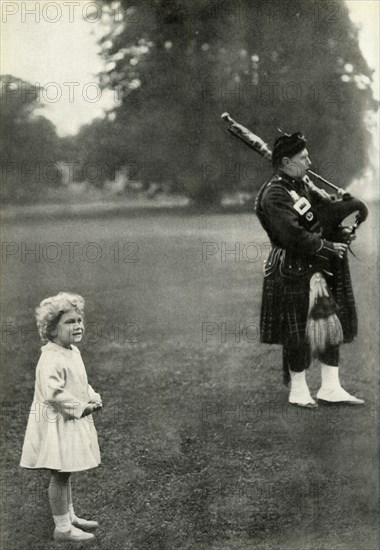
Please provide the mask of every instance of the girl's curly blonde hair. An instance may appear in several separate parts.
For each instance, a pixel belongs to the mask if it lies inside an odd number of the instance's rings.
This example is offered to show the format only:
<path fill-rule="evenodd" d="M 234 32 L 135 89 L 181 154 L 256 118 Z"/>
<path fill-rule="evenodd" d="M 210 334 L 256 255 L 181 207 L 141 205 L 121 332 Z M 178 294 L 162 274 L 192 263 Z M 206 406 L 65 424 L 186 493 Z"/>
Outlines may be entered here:
<path fill-rule="evenodd" d="M 58 324 L 62 314 L 74 308 L 83 318 L 84 314 L 84 300 L 82 296 L 76 294 L 65 292 L 61 292 L 56 295 L 42 300 L 38 307 L 35 309 L 35 313 L 38 329 L 42 342 L 45 343 L 53 339 L 53 334 Z"/>

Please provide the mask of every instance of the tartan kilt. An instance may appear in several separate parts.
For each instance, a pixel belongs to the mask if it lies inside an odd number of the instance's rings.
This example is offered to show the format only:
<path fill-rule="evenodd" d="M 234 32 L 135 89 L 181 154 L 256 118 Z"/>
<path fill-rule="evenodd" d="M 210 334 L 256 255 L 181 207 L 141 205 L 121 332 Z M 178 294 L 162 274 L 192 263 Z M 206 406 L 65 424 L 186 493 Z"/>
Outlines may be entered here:
<path fill-rule="evenodd" d="M 273 272 L 264 277 L 261 308 L 260 327 L 260 342 L 270 344 L 280 344 L 288 348 L 297 348 L 308 343 L 305 333 L 306 328 L 309 304 L 309 282 L 316 269 L 309 271 L 303 275 L 283 276 L 280 271 L 280 263 Z M 334 275 L 330 277 L 324 274 L 338 308 L 337 314 L 341 323 L 343 331 L 344 343 L 351 342 L 357 334 L 357 315 L 347 255 L 342 260 L 337 259 L 332 262 L 331 270 Z"/>

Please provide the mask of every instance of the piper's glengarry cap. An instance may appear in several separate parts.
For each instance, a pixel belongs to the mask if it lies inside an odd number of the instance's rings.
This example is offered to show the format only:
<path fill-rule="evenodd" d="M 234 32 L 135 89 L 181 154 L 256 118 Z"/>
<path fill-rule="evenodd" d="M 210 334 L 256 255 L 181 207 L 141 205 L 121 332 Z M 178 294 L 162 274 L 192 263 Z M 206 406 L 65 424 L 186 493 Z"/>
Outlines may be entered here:
<path fill-rule="evenodd" d="M 272 165 L 276 168 L 280 165 L 282 158 L 286 157 L 290 158 L 302 151 L 306 146 L 306 140 L 301 132 L 297 132 L 290 135 L 283 135 L 276 139 L 273 149 L 272 156 Z"/>

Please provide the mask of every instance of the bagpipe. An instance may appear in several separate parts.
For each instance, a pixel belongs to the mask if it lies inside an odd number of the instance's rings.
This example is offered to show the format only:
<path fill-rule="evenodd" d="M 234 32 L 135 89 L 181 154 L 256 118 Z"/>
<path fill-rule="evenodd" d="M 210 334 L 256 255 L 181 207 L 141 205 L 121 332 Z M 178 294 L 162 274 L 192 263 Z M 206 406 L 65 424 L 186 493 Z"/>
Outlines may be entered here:
<path fill-rule="evenodd" d="M 323 230 L 323 236 L 330 240 L 337 232 L 346 218 L 356 212 L 356 216 L 354 224 L 350 226 L 348 241 L 353 240 L 357 229 L 361 223 L 365 221 L 368 215 L 368 208 L 364 201 L 354 197 L 349 193 L 345 192 L 336 185 L 311 170 L 306 171 L 312 177 L 317 179 L 338 193 L 338 196 L 332 196 L 314 185 L 307 175 L 303 178 L 306 184 L 319 190 L 321 194 L 324 198 L 328 197 L 330 200 L 321 201 L 320 207 L 317 206 L 316 211 Z M 272 153 L 267 144 L 258 136 L 242 125 L 238 123 L 227 113 L 222 113 L 221 118 L 228 123 L 228 130 L 235 136 L 260 155 L 270 161 L 272 157 Z"/>
<path fill-rule="evenodd" d="M 337 196 L 330 195 L 322 189 L 314 185 L 307 174 L 303 179 L 307 186 L 312 187 L 317 194 L 321 198 L 319 206 L 315 208 L 322 230 L 322 237 L 334 241 L 346 242 L 348 246 L 355 237 L 355 233 L 360 224 L 364 222 L 368 215 L 368 206 L 361 200 L 353 197 L 350 193 L 346 193 L 337 186 L 311 170 L 307 170 L 308 174 L 320 181 L 337 192 Z M 310 278 L 309 309 L 306 330 L 307 339 L 313 356 L 317 357 L 330 346 L 337 346 L 343 342 L 343 331 L 338 315 L 338 310 L 324 275 L 317 271 Z M 272 153 L 267 144 L 259 137 L 242 125 L 238 123 L 227 113 L 223 113 L 221 117 L 228 125 L 228 130 L 252 149 L 266 159 L 271 161 Z M 344 220 L 356 212 L 355 223 L 348 228 L 343 225 Z"/>

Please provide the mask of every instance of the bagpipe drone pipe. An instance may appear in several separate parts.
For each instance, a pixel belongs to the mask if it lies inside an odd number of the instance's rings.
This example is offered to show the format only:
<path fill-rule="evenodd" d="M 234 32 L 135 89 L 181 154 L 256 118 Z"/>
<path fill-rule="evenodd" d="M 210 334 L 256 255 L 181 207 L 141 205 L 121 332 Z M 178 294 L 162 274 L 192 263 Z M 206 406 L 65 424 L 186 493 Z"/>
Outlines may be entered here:
<path fill-rule="evenodd" d="M 316 205 L 315 209 L 323 230 L 323 237 L 329 240 L 337 238 L 336 236 L 342 237 L 341 229 L 342 223 L 351 214 L 356 213 L 355 221 L 351 228 L 350 235 L 345 237 L 349 242 L 353 237 L 357 229 L 361 223 L 365 221 L 368 215 L 368 207 L 364 202 L 348 193 L 344 193 L 340 196 L 329 195 L 326 193 L 324 197 L 328 196 L 329 200 L 321 201 L 320 206 Z M 227 113 L 223 113 L 221 117 L 228 125 L 228 130 L 235 136 L 260 155 L 270 161 L 272 157 L 272 153 L 267 144 L 259 137 L 242 125 L 238 123 Z M 312 171 L 306 170 L 310 176 L 319 180 L 337 192 L 342 191 L 339 187 Z M 310 186 L 315 186 L 306 174 L 304 181 Z M 321 194 L 324 192 L 320 190 Z"/>

